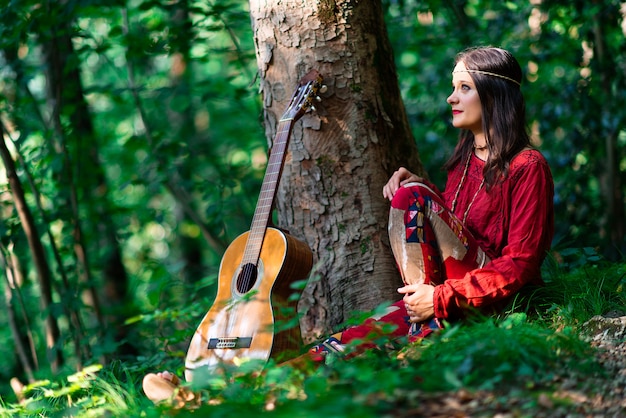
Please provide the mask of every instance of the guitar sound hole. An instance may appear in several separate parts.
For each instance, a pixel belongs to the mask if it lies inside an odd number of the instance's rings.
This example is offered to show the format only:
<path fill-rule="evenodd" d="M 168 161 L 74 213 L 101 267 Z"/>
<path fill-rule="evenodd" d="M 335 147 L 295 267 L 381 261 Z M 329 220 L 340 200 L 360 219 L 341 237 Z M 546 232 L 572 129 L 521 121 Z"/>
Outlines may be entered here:
<path fill-rule="evenodd" d="M 257 278 L 257 266 L 251 263 L 243 265 L 237 279 L 237 292 L 244 294 L 251 290 L 255 283 Z"/>

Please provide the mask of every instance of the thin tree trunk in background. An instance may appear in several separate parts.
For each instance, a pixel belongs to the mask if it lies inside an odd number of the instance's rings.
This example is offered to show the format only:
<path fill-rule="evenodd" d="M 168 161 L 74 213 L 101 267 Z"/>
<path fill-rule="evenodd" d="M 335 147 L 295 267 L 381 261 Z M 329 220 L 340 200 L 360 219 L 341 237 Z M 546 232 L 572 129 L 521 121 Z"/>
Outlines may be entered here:
<path fill-rule="evenodd" d="M 66 15 L 55 21 L 54 30 L 49 34 L 42 34 L 40 39 L 46 53 L 50 101 L 53 105 L 53 118 L 60 141 L 60 151 L 65 157 L 65 184 L 69 185 L 69 198 L 74 226 L 74 248 L 78 261 L 78 276 L 87 289 L 86 301 L 94 310 L 101 332 L 107 329 L 106 324 L 114 328 L 113 335 L 116 341 L 124 341 L 127 331 L 124 322 L 125 316 L 118 310 L 127 303 L 128 277 L 122 261 L 121 251 L 116 236 L 116 231 L 108 206 L 108 188 L 101 164 L 96 138 L 88 106 L 85 100 L 80 74 L 79 59 L 72 45 L 72 16 L 67 6 L 48 3 L 55 15 Z M 88 254 L 98 253 L 94 264 L 103 271 L 103 300 L 107 306 L 108 317 L 104 319 L 98 287 L 92 276 L 92 264 Z M 89 251 L 84 227 L 93 221 L 89 236 L 99 241 L 93 248 L 98 248 L 99 253 Z M 70 130 L 63 129 L 61 120 L 67 118 L 70 123 Z M 133 350 L 127 345 L 122 345 L 123 350 Z M 79 209 L 79 199 L 83 207 Z M 86 216 L 81 216 L 81 212 L 86 212 Z"/>
<path fill-rule="evenodd" d="M 33 217 L 26 203 L 23 189 L 16 172 L 14 162 L 4 139 L 6 132 L 4 125 L 0 121 L 0 156 L 4 164 L 8 181 L 11 189 L 12 199 L 19 217 L 21 225 L 28 242 L 33 264 L 36 270 L 41 295 L 40 300 L 41 311 L 45 313 L 45 323 L 46 345 L 51 369 L 55 374 L 63 363 L 62 353 L 59 342 L 60 333 L 59 328 L 50 308 L 53 302 L 52 295 L 52 278 L 49 266 L 45 256 L 45 251 L 36 229 Z"/>
<path fill-rule="evenodd" d="M 355 310 L 369 310 L 383 302 L 398 300 L 397 288 L 401 283 L 390 249 L 386 230 L 389 204 L 382 196 L 382 188 L 392 173 L 402 164 L 417 173 L 423 172 L 399 91 L 393 55 L 388 39 L 380 2 L 267 0 L 250 0 L 250 10 L 265 110 L 264 121 L 267 137 L 270 142 L 298 79 L 314 67 L 322 74 L 329 89 L 318 106 L 318 112 L 306 115 L 295 126 L 277 198 L 278 225 L 308 243 L 314 253 L 315 261 L 312 277 L 300 301 L 300 309 L 307 312 L 301 322 L 303 335 L 307 341 L 331 331 Z"/>
<path fill-rule="evenodd" d="M 38 361 L 33 341 L 29 322 L 27 321 L 22 327 L 18 323 L 18 316 L 17 309 L 19 309 L 24 313 L 22 303 L 14 303 L 15 301 L 20 300 L 18 279 L 16 281 L 16 269 L 13 263 L 9 261 L 11 255 L 3 248 L 1 254 L 4 269 L 5 287 L 5 301 L 8 318 L 9 327 L 13 336 L 16 352 L 23 370 L 27 378 L 30 383 L 34 382 L 34 370 L 38 368 Z M 27 320 L 27 315 L 21 315 Z"/>
<path fill-rule="evenodd" d="M 79 92 L 73 91 L 80 88 L 80 74 L 76 65 L 69 65 L 73 49 L 69 36 L 70 28 L 68 18 L 63 12 L 63 6 L 48 2 L 49 15 L 54 16 L 56 25 L 51 32 L 40 35 L 40 42 L 45 52 L 45 63 L 47 67 L 48 101 L 50 105 L 52 114 L 52 121 L 56 135 L 55 150 L 63 158 L 63 168 L 58 182 L 67 188 L 60 192 L 69 212 L 65 217 L 69 217 L 73 228 L 74 251 L 77 261 L 77 275 L 85 287 L 83 298 L 84 303 L 93 309 L 99 330 L 104 331 L 104 322 L 97 293 L 91 277 L 89 261 L 87 257 L 88 252 L 85 246 L 78 203 L 79 199 L 76 182 L 78 177 L 72 157 L 69 150 L 70 140 L 67 136 L 63 121 L 64 117 L 64 106 L 69 106 Z M 90 159 L 88 154 L 77 154 L 78 158 Z M 78 149 L 82 149 L 79 143 L 73 144 Z M 81 139 L 77 136 L 76 140 L 80 143 Z M 79 131 L 81 127 L 75 126 Z"/>
<path fill-rule="evenodd" d="M 626 235 L 626 219 L 624 219 L 624 194 L 621 181 L 618 139 L 619 132 L 623 127 L 623 122 L 612 116 L 614 107 L 619 106 L 615 101 L 613 85 L 615 77 L 615 72 L 619 65 L 614 56 L 610 53 L 605 34 L 606 27 L 619 26 L 618 15 L 607 15 L 606 11 L 593 15 L 593 37 L 592 41 L 594 56 L 595 67 L 598 71 L 600 79 L 601 90 L 605 99 L 601 104 L 602 108 L 600 114 L 603 123 L 597 123 L 600 131 L 596 133 L 600 141 L 604 138 L 606 162 L 601 180 L 605 197 L 606 207 L 606 218 L 604 222 L 604 227 L 611 245 L 611 255 L 619 257 L 625 249 L 624 239 Z M 618 101 L 622 101 L 621 96 Z"/>
<path fill-rule="evenodd" d="M 13 141 L 17 151 L 16 156 L 17 160 L 22 166 L 22 173 L 26 176 L 43 226 L 46 230 L 50 248 L 56 262 L 56 270 L 61 278 L 61 285 L 55 289 L 64 302 L 73 301 L 77 295 L 76 286 L 71 285 L 58 246 L 50 228 L 51 222 L 43 206 L 41 194 L 38 189 L 38 185 L 34 179 L 22 155 L 20 147 L 20 140 L 29 136 L 29 124 L 23 120 L 22 115 L 36 115 L 35 119 L 39 121 L 41 130 L 46 132 L 50 130 L 28 86 L 28 78 L 24 72 L 24 66 L 19 57 L 16 49 L 6 47 L 4 51 L 7 62 L 15 74 L 15 97 L 12 104 L 13 113 L 11 115 L 14 125 L 19 127 L 19 138 Z M 84 330 L 78 304 L 74 303 L 63 303 L 64 309 L 69 319 L 73 336 L 74 353 L 77 360 L 77 368 L 82 368 L 83 362 L 91 357 L 91 350 L 88 343 L 84 338 Z"/>
<path fill-rule="evenodd" d="M 25 335 L 33 366 L 35 370 L 39 370 L 40 366 L 40 362 L 37 352 L 33 330 L 32 322 L 29 317 L 23 295 L 21 289 L 25 282 L 25 279 L 22 265 L 14 250 L 14 245 L 11 243 L 7 248 L 3 248 L 3 252 L 7 254 L 6 261 L 11 272 L 10 283 L 14 289 L 14 294 L 20 309 L 21 315 L 21 320 L 25 327 Z"/>

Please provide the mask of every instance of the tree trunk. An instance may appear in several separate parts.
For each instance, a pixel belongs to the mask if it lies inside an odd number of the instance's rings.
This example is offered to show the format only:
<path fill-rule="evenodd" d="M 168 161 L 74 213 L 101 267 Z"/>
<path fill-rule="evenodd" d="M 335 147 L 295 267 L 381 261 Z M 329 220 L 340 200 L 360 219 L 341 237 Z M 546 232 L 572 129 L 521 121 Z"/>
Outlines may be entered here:
<path fill-rule="evenodd" d="M 48 72 L 49 100 L 52 104 L 53 120 L 59 140 L 58 150 L 64 157 L 64 183 L 68 185 L 68 200 L 73 224 L 74 240 L 74 249 L 78 262 L 77 270 L 78 276 L 87 289 L 84 295 L 85 303 L 92 307 L 101 331 L 107 330 L 101 327 L 107 323 L 113 326 L 114 338 L 118 341 L 125 340 L 127 330 L 124 324 L 124 317 L 117 310 L 128 302 L 127 293 L 128 280 L 108 203 L 108 187 L 100 159 L 97 141 L 88 106 L 84 96 L 79 65 L 80 61 L 72 44 L 72 7 L 65 2 L 56 3 L 48 2 L 49 14 L 56 16 L 50 32 L 38 34 L 44 48 Z M 98 285 L 93 278 L 91 257 L 94 252 L 98 255 L 94 264 L 102 271 L 104 295 L 98 295 Z M 100 306 L 102 300 L 109 308 L 109 316 L 105 318 Z M 62 126 L 67 119 L 69 128 Z M 89 251 L 95 247 L 100 251 Z M 122 350 L 129 346 L 123 345 Z"/>
<path fill-rule="evenodd" d="M 12 199 L 19 217 L 21 226 L 28 242 L 33 264 L 36 269 L 41 296 L 40 301 L 41 311 L 45 313 L 45 326 L 46 344 L 48 359 L 52 370 L 55 374 L 63 363 L 63 359 L 61 347 L 59 343 L 60 331 L 56 319 L 53 315 L 51 307 L 53 302 L 52 293 L 52 277 L 50 268 L 46 258 L 44 248 L 37 231 L 33 216 L 27 204 L 22 186 L 15 169 L 15 165 L 4 139 L 6 130 L 0 121 L 0 156 L 5 167 L 6 174 L 11 191 Z"/>
<path fill-rule="evenodd" d="M 18 47 L 6 46 L 3 51 L 8 65 L 15 75 L 15 94 L 11 107 L 13 111 L 11 115 L 13 125 L 19 127 L 19 137 L 12 140 L 16 150 L 15 154 L 18 164 L 21 164 L 23 174 L 26 178 L 36 206 L 40 220 L 48 239 L 48 244 L 56 262 L 56 266 L 54 270 L 61 278 L 61 287 L 52 288 L 59 293 L 60 299 L 64 302 L 75 298 L 76 286 L 71 284 L 56 241 L 50 227 L 51 222 L 44 207 L 38 185 L 30 171 L 29 167 L 22 154 L 21 145 L 23 138 L 29 138 L 32 128 L 26 119 L 34 114 L 36 119 L 41 123 L 39 129 L 49 131 L 48 125 L 38 106 L 34 97 L 28 85 L 28 76 L 25 72 L 25 66 L 19 57 Z M 70 329 L 73 334 L 73 345 L 78 368 L 82 368 L 82 361 L 90 358 L 90 348 L 83 337 L 84 331 L 78 305 L 73 303 L 63 303 L 64 309 L 71 323 Z M 52 286 L 58 283 L 53 281 Z"/>
<path fill-rule="evenodd" d="M 14 260 L 18 259 L 6 248 L 3 245 L 0 252 L 0 259 L 3 265 L 5 274 L 5 299 L 7 319 L 11 332 L 17 355 L 25 375 L 30 383 L 35 382 L 34 371 L 38 369 L 38 360 L 29 319 L 28 318 L 20 291 L 21 281 L 19 268 Z M 18 320 L 22 318 L 22 323 Z"/>
<path fill-rule="evenodd" d="M 609 48 L 606 32 L 619 32 L 619 23 L 616 14 L 609 14 L 605 11 L 593 15 L 593 37 L 591 41 L 593 47 L 595 68 L 599 74 L 601 105 L 598 111 L 603 123 L 599 124 L 598 135 L 599 144 L 604 139 L 605 155 L 605 162 L 602 166 L 603 170 L 600 180 L 605 198 L 606 208 L 606 216 L 603 227 L 607 234 L 610 245 L 608 252 L 611 257 L 619 259 L 625 249 L 624 238 L 626 234 L 626 222 L 624 218 L 624 194 L 621 182 L 619 149 L 618 142 L 619 131 L 623 128 L 623 122 L 613 115 L 613 109 L 619 106 L 615 101 L 613 91 L 618 90 L 615 85 L 619 82 L 614 70 L 620 66 Z"/>
<path fill-rule="evenodd" d="M 328 88 L 316 112 L 306 115 L 295 125 L 276 201 L 278 224 L 309 244 L 315 256 L 313 272 L 300 301 L 299 309 L 305 313 L 301 321 L 303 336 L 308 341 L 334 330 L 356 310 L 371 310 L 384 301 L 396 301 L 399 297 L 396 290 L 401 283 L 390 249 L 387 234 L 388 203 L 382 196 L 382 188 L 391 174 L 402 164 L 417 173 L 423 173 L 416 146 L 409 127 L 399 90 L 393 55 L 388 39 L 380 2 L 277 0 L 250 0 L 250 8 L 264 107 L 264 122 L 267 138 L 271 142 L 280 118 L 300 77 L 313 68 L 321 73 Z"/>
<path fill-rule="evenodd" d="M 67 186 L 60 191 L 61 208 L 65 207 L 68 212 L 61 215 L 72 223 L 74 253 L 77 260 L 77 275 L 86 288 L 83 298 L 85 304 L 92 307 L 97 318 L 97 325 L 100 329 L 104 326 L 99 301 L 92 278 L 82 223 L 90 216 L 81 217 L 79 213 L 79 200 L 83 205 L 87 199 L 80 199 L 77 182 L 81 175 L 72 155 L 78 155 L 94 163 L 93 157 L 85 152 L 82 142 L 93 136 L 84 137 L 79 134 L 84 128 L 78 122 L 76 113 L 80 113 L 80 103 L 75 100 L 76 94 L 82 94 L 80 83 L 80 75 L 70 36 L 70 20 L 63 3 L 55 4 L 47 2 L 49 15 L 55 17 L 53 26 L 39 35 L 39 41 L 45 52 L 44 58 L 47 69 L 48 100 L 50 104 L 51 118 L 56 138 L 55 151 L 62 157 L 63 169 L 58 179 L 59 183 Z M 69 118 L 71 128 L 69 132 L 76 131 L 75 144 L 67 137 L 65 123 Z M 69 110 L 72 114 L 65 114 Z"/>

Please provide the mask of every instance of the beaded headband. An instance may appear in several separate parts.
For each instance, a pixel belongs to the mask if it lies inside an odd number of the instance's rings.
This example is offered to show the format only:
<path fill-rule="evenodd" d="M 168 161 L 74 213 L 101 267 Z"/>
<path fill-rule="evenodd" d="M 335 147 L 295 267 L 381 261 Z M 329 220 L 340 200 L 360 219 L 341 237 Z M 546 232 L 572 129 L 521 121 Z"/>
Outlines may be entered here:
<path fill-rule="evenodd" d="M 486 75 L 493 76 L 507 80 L 512 82 L 518 85 L 519 86 L 521 86 L 521 83 L 516 80 L 506 76 L 491 72 L 484 71 L 480 70 L 467 69 L 465 70 L 457 70 L 452 72 L 454 73 L 452 74 L 461 72 L 476 73 Z"/>

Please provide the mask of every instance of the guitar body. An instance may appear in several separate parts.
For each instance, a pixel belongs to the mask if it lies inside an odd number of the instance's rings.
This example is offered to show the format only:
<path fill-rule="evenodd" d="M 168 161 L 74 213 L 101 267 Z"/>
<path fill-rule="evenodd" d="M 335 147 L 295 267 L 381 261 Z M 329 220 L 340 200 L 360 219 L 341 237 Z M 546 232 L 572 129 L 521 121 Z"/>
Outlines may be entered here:
<path fill-rule="evenodd" d="M 239 282 L 244 264 L 242 260 L 250 232 L 246 232 L 235 239 L 227 249 L 221 261 L 218 282 L 218 290 L 214 304 L 205 316 L 192 338 L 186 358 L 186 380 L 191 381 L 195 370 L 200 368 L 211 369 L 223 363 L 234 363 L 244 359 L 265 361 L 288 349 L 297 350 L 302 342 L 298 325 L 275 333 L 275 320 L 280 317 L 280 309 L 290 307 L 293 314 L 298 299 L 290 297 L 295 291 L 289 287 L 294 281 L 306 279 L 312 267 L 312 253 L 307 245 L 275 228 L 268 227 L 265 232 L 254 282 L 249 285 L 250 289 L 242 292 Z"/>

